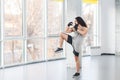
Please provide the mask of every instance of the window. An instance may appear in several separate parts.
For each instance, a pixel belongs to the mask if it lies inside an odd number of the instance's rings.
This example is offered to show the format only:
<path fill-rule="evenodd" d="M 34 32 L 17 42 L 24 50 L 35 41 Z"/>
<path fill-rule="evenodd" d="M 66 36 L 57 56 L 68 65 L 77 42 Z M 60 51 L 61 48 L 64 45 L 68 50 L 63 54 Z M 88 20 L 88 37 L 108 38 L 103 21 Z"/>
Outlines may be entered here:
<path fill-rule="evenodd" d="M 48 35 L 58 35 L 61 31 L 62 21 L 63 23 L 63 17 L 62 19 L 63 15 L 63 3 L 61 2 L 59 2 L 55 0 L 48 0 Z"/>
<path fill-rule="evenodd" d="M 5 66 L 17 65 L 19 64 L 30 63 L 38 61 L 44 61 L 47 59 L 55 59 L 62 58 L 64 54 L 60 54 L 56 55 L 54 52 L 54 49 L 57 48 L 57 45 L 54 45 L 58 43 L 59 34 L 62 30 L 63 24 L 63 15 L 64 1 L 50 0 L 8 0 L 0 0 L 3 4 L 0 7 L 0 23 L 3 23 L 1 24 L 0 25 L 0 63 L 2 67 Z"/>
<path fill-rule="evenodd" d="M 62 27 L 63 21 L 63 3 L 56 0 L 48 0 L 48 30 L 47 28 L 48 32 L 47 33 L 48 37 L 47 41 L 48 45 L 47 50 L 47 58 L 50 59 L 61 57 L 63 56 L 59 54 L 57 56 L 54 52 L 54 51 L 58 46 L 58 41 L 57 41 L 59 37 L 59 33 L 60 33 L 62 29 L 61 25 Z M 53 37 L 54 36 L 56 37 Z"/>
<path fill-rule="evenodd" d="M 7 37 L 11 37 L 22 36 L 22 0 L 11 0 L 13 1 L 9 0 L 4 0 L 4 14 L 5 12 L 4 17 L 4 36 Z"/>
<path fill-rule="evenodd" d="M 28 39 L 27 42 L 27 61 L 31 61 L 40 60 L 44 60 L 44 46 L 45 48 L 44 43 L 44 39 Z"/>
<path fill-rule="evenodd" d="M 61 53 L 55 54 L 54 52 L 56 48 L 58 45 L 58 37 L 53 37 L 55 38 L 51 37 L 53 38 L 48 38 L 47 42 L 48 44 L 47 51 L 48 49 L 47 54 L 47 58 L 50 59 L 62 57 L 65 56 Z"/>
<path fill-rule="evenodd" d="M 3 36 L 3 42 L 2 40 L 3 44 L 3 64 L 6 65 L 18 64 L 23 62 L 23 39 L 20 37 L 24 36 L 22 34 L 22 9 L 23 9 L 22 4 L 22 0 L 12 0 L 14 1 L 8 0 L 4 0 L 3 7 L 4 5 L 3 10 L 4 15 L 3 18 L 3 26 L 0 27 L 3 27 L 3 35 L 0 36 Z M 17 41 L 17 38 L 21 38 L 19 39 Z"/>
<path fill-rule="evenodd" d="M 44 0 L 26 0 L 26 4 L 27 2 L 26 7 L 26 15 L 27 23 L 26 21 L 27 25 L 26 23 L 27 27 L 27 36 L 30 37 L 35 37 L 35 36 L 39 37 L 43 37 L 44 35 Z"/>
<path fill-rule="evenodd" d="M 97 16 L 99 16 L 98 11 L 98 5 L 99 7 L 98 3 L 94 4 L 87 3 L 83 3 L 82 6 L 82 15 L 86 22 L 88 27 L 89 27 L 87 38 L 86 37 L 84 48 L 84 53 L 88 53 L 88 54 L 90 53 L 85 51 L 89 51 L 90 47 L 99 47 L 100 45 L 100 26 L 98 24 L 99 17 Z"/>
<path fill-rule="evenodd" d="M 44 28 L 45 30 L 44 21 L 45 23 L 44 19 L 44 15 L 45 17 L 44 12 L 45 7 L 44 2 L 44 0 L 26 0 L 26 30 L 27 28 L 26 32 L 27 34 L 27 38 L 26 42 L 27 40 L 27 47 L 26 45 L 27 50 L 26 48 L 27 52 L 26 50 L 27 60 L 28 62 L 33 61 L 44 60 L 44 47 L 45 49 L 44 40 L 44 36 L 45 32 Z"/>
<path fill-rule="evenodd" d="M 21 63 L 23 60 L 23 56 L 22 58 L 23 50 L 22 52 L 23 48 L 22 45 L 23 47 L 22 43 L 23 44 L 22 42 L 24 41 L 20 40 L 6 40 L 8 41 L 4 41 L 4 50 L 3 48 L 4 56 L 4 65 L 6 65 L 16 63 Z"/>

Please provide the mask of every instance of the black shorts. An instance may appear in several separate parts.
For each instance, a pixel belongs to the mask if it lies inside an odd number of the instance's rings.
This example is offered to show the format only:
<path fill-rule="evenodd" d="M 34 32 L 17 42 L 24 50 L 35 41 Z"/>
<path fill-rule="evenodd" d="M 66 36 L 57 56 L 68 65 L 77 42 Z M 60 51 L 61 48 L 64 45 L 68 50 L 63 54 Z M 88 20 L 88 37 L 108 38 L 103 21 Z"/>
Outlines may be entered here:
<path fill-rule="evenodd" d="M 68 37 L 67 42 L 72 45 L 72 36 L 68 35 Z"/>
<path fill-rule="evenodd" d="M 79 56 L 79 53 L 74 50 L 73 49 L 73 53 L 75 56 Z"/>
<path fill-rule="evenodd" d="M 68 35 L 68 37 L 67 42 L 72 45 L 72 36 Z M 75 56 L 79 56 L 79 53 L 74 50 L 73 49 L 73 53 Z"/>

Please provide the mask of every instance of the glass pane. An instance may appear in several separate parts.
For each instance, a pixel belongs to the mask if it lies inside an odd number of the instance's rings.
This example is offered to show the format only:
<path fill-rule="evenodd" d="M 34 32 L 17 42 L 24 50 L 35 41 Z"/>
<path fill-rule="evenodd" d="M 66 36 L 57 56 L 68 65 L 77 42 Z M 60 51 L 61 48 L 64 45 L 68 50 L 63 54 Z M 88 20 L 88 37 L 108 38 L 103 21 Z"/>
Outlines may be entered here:
<path fill-rule="evenodd" d="M 27 57 L 28 61 L 33 61 L 40 60 L 44 60 L 44 39 L 31 39 L 27 40 Z"/>
<path fill-rule="evenodd" d="M 90 55 L 91 53 L 90 52 L 90 48 L 91 46 L 94 47 L 100 46 L 100 32 L 99 34 L 100 30 L 100 29 L 98 25 L 98 4 L 92 4 L 84 3 L 82 6 L 82 15 L 87 24 L 88 28 L 89 26 L 88 34 L 85 40 L 85 44 L 83 46 L 83 55 Z"/>
<path fill-rule="evenodd" d="M 40 37 L 44 35 L 44 0 L 27 0 L 27 36 L 30 37 L 40 36 Z"/>
<path fill-rule="evenodd" d="M 19 40 L 8 40 L 4 42 L 4 47 L 3 51 L 4 55 L 4 63 L 5 65 L 9 64 L 20 63 L 23 61 L 22 56 L 22 51 L 23 53 L 22 48 L 23 44 L 22 46 L 23 41 Z"/>
<path fill-rule="evenodd" d="M 47 51 L 47 59 L 51 59 L 64 57 L 63 56 L 63 52 L 57 54 L 53 52 L 55 51 L 55 50 L 58 46 L 58 42 L 59 44 L 58 38 L 49 38 L 48 41 L 47 48 L 48 46 Z"/>
<path fill-rule="evenodd" d="M 96 4 L 90 4 L 84 3 L 82 9 L 83 9 L 82 14 L 87 23 L 89 28 L 88 36 L 87 40 L 88 38 L 87 42 L 88 40 L 87 44 L 90 46 L 100 46 L 100 43 L 99 45 L 100 41 L 99 42 L 100 38 L 99 40 L 99 34 L 98 21 L 98 16 L 97 18 L 98 14 L 98 5 Z"/>
<path fill-rule="evenodd" d="M 22 0 L 11 0 L 13 1 L 9 0 L 4 0 L 4 8 L 5 8 L 4 12 L 5 10 L 4 14 L 5 12 L 4 17 L 5 18 L 4 21 L 5 22 L 4 35 L 5 37 L 9 37 L 13 36 L 13 37 L 17 36 L 21 36 L 22 34 Z"/>
<path fill-rule="evenodd" d="M 52 0 L 48 0 L 48 33 L 49 35 L 54 34 L 59 34 L 61 31 L 62 24 L 63 10 L 63 3 L 58 1 Z"/>

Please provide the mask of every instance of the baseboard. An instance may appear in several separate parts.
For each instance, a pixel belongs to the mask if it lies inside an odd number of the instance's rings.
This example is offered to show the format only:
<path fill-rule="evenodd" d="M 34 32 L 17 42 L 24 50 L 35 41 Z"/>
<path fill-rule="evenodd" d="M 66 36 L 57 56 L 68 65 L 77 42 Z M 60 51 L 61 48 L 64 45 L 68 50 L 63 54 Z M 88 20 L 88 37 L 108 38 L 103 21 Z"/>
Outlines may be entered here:
<path fill-rule="evenodd" d="M 116 55 L 113 53 L 101 53 L 101 57 L 103 55 Z"/>

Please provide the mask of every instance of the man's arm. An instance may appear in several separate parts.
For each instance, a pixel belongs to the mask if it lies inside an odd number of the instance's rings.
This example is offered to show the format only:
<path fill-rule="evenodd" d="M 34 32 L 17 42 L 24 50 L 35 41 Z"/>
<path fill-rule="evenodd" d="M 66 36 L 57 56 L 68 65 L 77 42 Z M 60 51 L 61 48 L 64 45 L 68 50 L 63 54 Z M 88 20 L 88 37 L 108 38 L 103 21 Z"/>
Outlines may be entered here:
<path fill-rule="evenodd" d="M 70 33 L 75 31 L 73 27 L 66 27 L 66 28 L 65 32 Z"/>
<path fill-rule="evenodd" d="M 79 33 L 84 36 L 87 34 L 88 30 L 88 28 L 84 27 L 83 27 L 79 25 L 77 30 L 78 32 Z"/>

